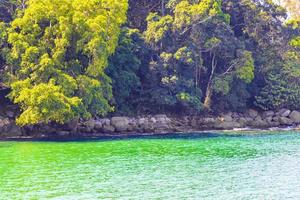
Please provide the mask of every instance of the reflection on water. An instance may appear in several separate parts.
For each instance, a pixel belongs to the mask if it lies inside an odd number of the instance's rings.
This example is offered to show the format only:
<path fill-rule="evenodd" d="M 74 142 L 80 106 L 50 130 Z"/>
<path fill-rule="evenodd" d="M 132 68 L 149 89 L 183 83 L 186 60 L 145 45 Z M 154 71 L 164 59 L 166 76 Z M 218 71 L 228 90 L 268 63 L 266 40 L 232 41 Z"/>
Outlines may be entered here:
<path fill-rule="evenodd" d="M 196 134 L 187 136 L 180 135 L 161 138 L 150 137 L 137 139 L 109 140 L 101 141 L 60 143 L 56 142 L 0 142 L 0 199 L 130 199 L 258 199 L 300 199 L 300 133 L 286 133 L 264 136 L 221 136 L 214 134 L 209 134 L 204 137 Z"/>

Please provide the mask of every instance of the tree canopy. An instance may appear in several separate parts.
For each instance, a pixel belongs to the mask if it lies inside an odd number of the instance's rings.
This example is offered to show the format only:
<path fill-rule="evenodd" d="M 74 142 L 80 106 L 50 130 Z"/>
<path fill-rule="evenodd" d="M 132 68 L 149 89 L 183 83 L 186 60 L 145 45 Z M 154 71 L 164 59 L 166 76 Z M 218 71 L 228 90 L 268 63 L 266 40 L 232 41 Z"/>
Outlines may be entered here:
<path fill-rule="evenodd" d="M 97 1 L 90 0 L 86 1 L 76 0 L 28 0 L 23 14 L 12 21 L 10 27 L 6 30 L 10 49 L 6 56 L 8 65 L 6 72 L 6 83 L 11 87 L 12 91 L 9 96 L 14 102 L 20 105 L 22 112 L 17 121 L 19 125 L 32 124 L 43 122 L 47 123 L 51 121 L 62 123 L 74 118 L 82 117 L 87 118 L 93 115 L 104 115 L 113 109 L 109 103 L 112 96 L 111 92 L 110 79 L 104 71 L 108 63 L 108 58 L 115 50 L 120 32 L 120 27 L 126 20 L 127 1 L 115 1 L 111 0 Z"/>
<path fill-rule="evenodd" d="M 144 0 L 138 1 L 116 0 L 2 0 L 0 6 L 0 39 L 1 55 L 0 59 L 1 73 L 0 81 L 11 89 L 9 98 L 20 107 L 21 113 L 16 122 L 21 125 L 55 122 L 64 123 L 74 119 L 104 116 L 111 112 L 124 115 L 160 113 L 181 114 L 200 114 L 212 112 L 238 111 L 252 107 L 263 109 L 300 108 L 300 35 L 299 0 L 244 0 L 240 1 L 226 0 Z"/>

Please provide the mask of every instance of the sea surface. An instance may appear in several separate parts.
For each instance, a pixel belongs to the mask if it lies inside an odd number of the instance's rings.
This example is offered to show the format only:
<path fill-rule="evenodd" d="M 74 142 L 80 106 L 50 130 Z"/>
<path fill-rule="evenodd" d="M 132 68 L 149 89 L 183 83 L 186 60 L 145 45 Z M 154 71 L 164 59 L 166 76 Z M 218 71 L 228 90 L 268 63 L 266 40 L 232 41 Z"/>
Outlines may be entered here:
<path fill-rule="evenodd" d="M 248 200 L 257 199 L 284 200 L 289 199 L 300 200 L 300 133 L 291 131 L 272 132 L 257 132 L 253 135 L 235 134 L 224 135 L 217 132 L 204 134 L 173 135 L 157 137 L 148 137 L 123 139 L 86 141 L 56 142 L 0 142 L 0 200 L 28 199 L 39 200 L 47 199 L 72 200 L 107 199 L 163 199 L 180 200 L 184 199 L 233 200 Z"/>

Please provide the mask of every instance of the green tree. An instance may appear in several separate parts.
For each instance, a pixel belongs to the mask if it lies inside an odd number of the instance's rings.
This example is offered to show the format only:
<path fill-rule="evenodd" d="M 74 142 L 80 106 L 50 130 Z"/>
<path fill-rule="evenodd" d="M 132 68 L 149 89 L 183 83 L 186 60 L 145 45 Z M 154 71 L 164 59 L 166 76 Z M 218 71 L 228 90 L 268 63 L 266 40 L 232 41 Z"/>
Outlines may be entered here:
<path fill-rule="evenodd" d="M 174 106 L 180 104 L 198 111 L 204 108 L 210 110 L 212 106 L 212 99 L 214 95 L 215 80 L 230 80 L 226 77 L 230 76 L 232 80 L 238 80 L 250 83 L 254 77 L 254 62 L 252 53 L 246 50 L 244 44 L 234 35 L 234 31 L 230 26 L 230 16 L 222 11 L 222 1 L 218 0 L 206 0 L 193 2 L 191 1 L 183 0 L 181 1 L 170 1 L 167 5 L 170 11 L 167 15 L 161 16 L 156 13 L 150 13 L 147 19 L 148 23 L 148 27 L 144 34 L 147 42 L 156 50 L 150 68 L 157 69 L 160 83 L 161 98 L 166 100 L 164 104 Z M 233 82 L 227 82 L 230 89 Z"/>
<path fill-rule="evenodd" d="M 142 78 L 139 73 L 142 64 L 141 59 L 145 59 L 147 53 L 147 49 L 141 35 L 137 29 L 133 29 L 123 28 L 119 40 L 119 44 L 117 49 L 113 56 L 110 57 L 109 62 L 108 68 L 106 70 L 108 75 L 112 80 L 113 91 L 113 95 L 116 107 L 116 112 L 123 114 L 131 114 L 137 110 L 137 104 L 140 103 L 141 89 L 141 80 Z"/>
<path fill-rule="evenodd" d="M 6 72 L 6 83 L 11 87 L 12 91 L 9 96 L 14 102 L 20 105 L 22 113 L 17 120 L 18 125 L 36 124 L 42 122 L 47 123 L 51 121 L 63 123 L 75 118 L 83 117 L 88 118 L 95 115 L 103 115 L 112 110 L 109 102 L 112 97 L 111 81 L 104 71 L 108 63 L 108 58 L 115 50 L 120 32 L 120 27 L 126 20 L 127 0 L 118 1 L 110 0 L 97 1 L 89 0 L 85 1 L 79 0 L 29 0 L 26 8 L 22 15 L 13 21 L 8 31 L 8 41 L 11 47 L 10 53 L 6 55 L 9 66 Z"/>

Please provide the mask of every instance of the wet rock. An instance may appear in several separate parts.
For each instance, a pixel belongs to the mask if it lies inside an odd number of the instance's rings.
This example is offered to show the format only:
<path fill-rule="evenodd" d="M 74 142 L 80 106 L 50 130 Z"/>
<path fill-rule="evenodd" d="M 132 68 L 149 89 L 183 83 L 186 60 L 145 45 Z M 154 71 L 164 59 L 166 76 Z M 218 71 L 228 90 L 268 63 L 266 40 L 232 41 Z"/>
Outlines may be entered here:
<path fill-rule="evenodd" d="M 113 117 L 111 120 L 111 125 L 115 127 L 116 131 L 120 132 L 124 132 L 129 130 L 130 129 L 129 118 L 125 117 Z"/>

